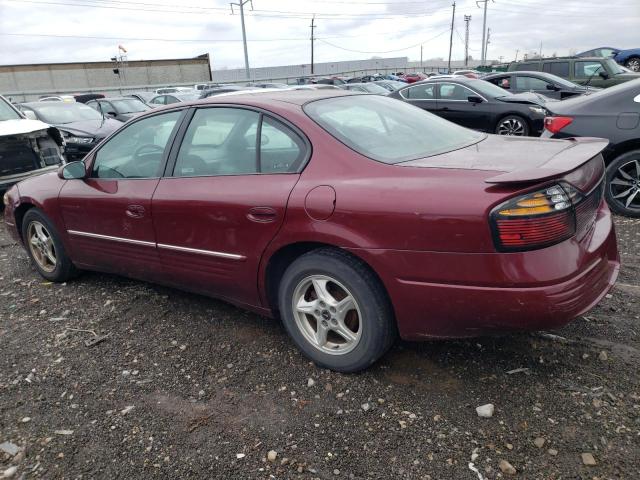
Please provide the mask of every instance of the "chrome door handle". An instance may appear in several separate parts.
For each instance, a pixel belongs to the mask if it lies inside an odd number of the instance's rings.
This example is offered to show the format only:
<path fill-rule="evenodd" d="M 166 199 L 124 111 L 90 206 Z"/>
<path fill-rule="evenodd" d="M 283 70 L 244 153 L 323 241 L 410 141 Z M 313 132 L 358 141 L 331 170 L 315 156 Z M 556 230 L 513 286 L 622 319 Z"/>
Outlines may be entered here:
<path fill-rule="evenodd" d="M 270 207 L 252 207 L 247 214 L 247 218 L 252 221 L 259 223 L 266 223 L 273 222 L 277 217 L 277 211 Z"/>
<path fill-rule="evenodd" d="M 128 217 L 133 218 L 143 218 L 145 214 L 145 209 L 143 206 L 139 205 L 128 205 L 125 212 Z"/>

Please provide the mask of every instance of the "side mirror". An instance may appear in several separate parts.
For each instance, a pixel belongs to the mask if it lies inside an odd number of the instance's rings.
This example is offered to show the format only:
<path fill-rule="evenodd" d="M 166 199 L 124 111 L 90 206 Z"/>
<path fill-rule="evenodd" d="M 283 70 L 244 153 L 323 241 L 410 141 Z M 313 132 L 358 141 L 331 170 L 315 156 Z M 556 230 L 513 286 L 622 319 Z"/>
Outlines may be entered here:
<path fill-rule="evenodd" d="M 115 117 L 117 116 L 117 113 L 113 111 L 109 111 L 107 112 L 106 112 L 108 116 Z"/>
<path fill-rule="evenodd" d="M 557 91 L 561 89 L 557 86 L 553 84 L 547 84 L 546 87 L 547 90 L 556 91 Z"/>
<path fill-rule="evenodd" d="M 36 116 L 35 112 L 34 112 L 30 110 L 24 110 L 23 112 L 24 116 L 28 119 L 35 120 L 37 120 L 37 116 Z"/>
<path fill-rule="evenodd" d="M 66 164 L 62 166 L 58 169 L 58 177 L 65 180 L 83 179 L 87 176 L 85 163 L 81 161 L 75 161 Z"/>
<path fill-rule="evenodd" d="M 484 100 L 479 96 L 468 96 L 468 102 L 469 102 L 477 104 L 482 103 Z"/>
<path fill-rule="evenodd" d="M 604 71 L 600 71 L 599 74 L 600 77 L 605 80 L 609 78 L 609 74 L 608 73 Z"/>

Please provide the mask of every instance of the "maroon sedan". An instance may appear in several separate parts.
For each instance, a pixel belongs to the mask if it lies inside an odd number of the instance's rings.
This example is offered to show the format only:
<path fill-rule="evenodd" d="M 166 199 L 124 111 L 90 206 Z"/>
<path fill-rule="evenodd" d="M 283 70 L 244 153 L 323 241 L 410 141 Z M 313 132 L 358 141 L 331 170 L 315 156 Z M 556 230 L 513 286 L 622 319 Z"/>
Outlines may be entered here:
<path fill-rule="evenodd" d="M 83 269 L 116 273 L 217 297 L 262 314 L 280 317 L 296 345 L 318 365 L 341 371 L 356 371 L 368 367 L 389 348 L 397 334 L 406 339 L 477 336 L 484 333 L 551 328 L 562 325 L 594 306 L 613 285 L 620 266 L 610 211 L 602 200 L 604 139 L 550 140 L 488 135 L 465 129 L 403 102 L 384 97 L 332 91 L 303 90 L 241 94 L 153 110 L 124 125 L 79 162 L 70 163 L 55 172 L 21 182 L 5 195 L 5 218 L 12 235 L 24 244 L 40 275 L 52 281 L 66 281 Z"/>

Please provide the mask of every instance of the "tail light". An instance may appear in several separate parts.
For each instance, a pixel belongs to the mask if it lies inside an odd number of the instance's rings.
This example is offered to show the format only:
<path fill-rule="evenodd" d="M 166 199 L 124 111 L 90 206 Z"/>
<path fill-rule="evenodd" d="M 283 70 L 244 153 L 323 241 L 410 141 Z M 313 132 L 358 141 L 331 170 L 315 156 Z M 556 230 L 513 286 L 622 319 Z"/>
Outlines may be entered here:
<path fill-rule="evenodd" d="M 554 134 L 558 133 L 567 126 L 573 122 L 573 118 L 564 116 L 556 116 L 554 117 L 546 117 L 544 120 L 544 127 L 549 131 Z"/>
<path fill-rule="evenodd" d="M 496 246 L 499 251 L 519 251 L 545 247 L 558 243 L 569 238 L 576 233 L 576 222 L 574 206 L 584 197 L 579 191 L 567 183 L 562 182 L 509 200 L 497 206 L 490 214 Z"/>

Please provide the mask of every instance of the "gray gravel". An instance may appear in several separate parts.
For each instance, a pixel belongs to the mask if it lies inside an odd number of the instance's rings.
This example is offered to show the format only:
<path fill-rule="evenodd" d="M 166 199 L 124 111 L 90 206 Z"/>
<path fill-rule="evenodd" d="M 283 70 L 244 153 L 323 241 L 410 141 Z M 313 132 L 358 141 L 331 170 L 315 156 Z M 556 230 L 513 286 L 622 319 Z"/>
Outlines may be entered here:
<path fill-rule="evenodd" d="M 362 375 L 343 375 L 315 368 L 293 348 L 280 324 L 217 301 L 114 276 L 88 273 L 63 286 L 44 282 L 30 265 L 23 250 L 11 242 L 0 225 L 0 445 L 0 479 L 4 471 L 16 478 L 106 478 L 110 479 L 187 478 L 246 479 L 260 478 L 452 479 L 507 478 L 546 479 L 640 479 L 640 326 L 640 221 L 617 218 L 623 264 L 619 287 L 593 311 L 552 335 L 520 334 L 471 340 L 397 344 L 384 359 Z M 481 418 L 475 408 L 493 403 L 493 415 Z"/>

